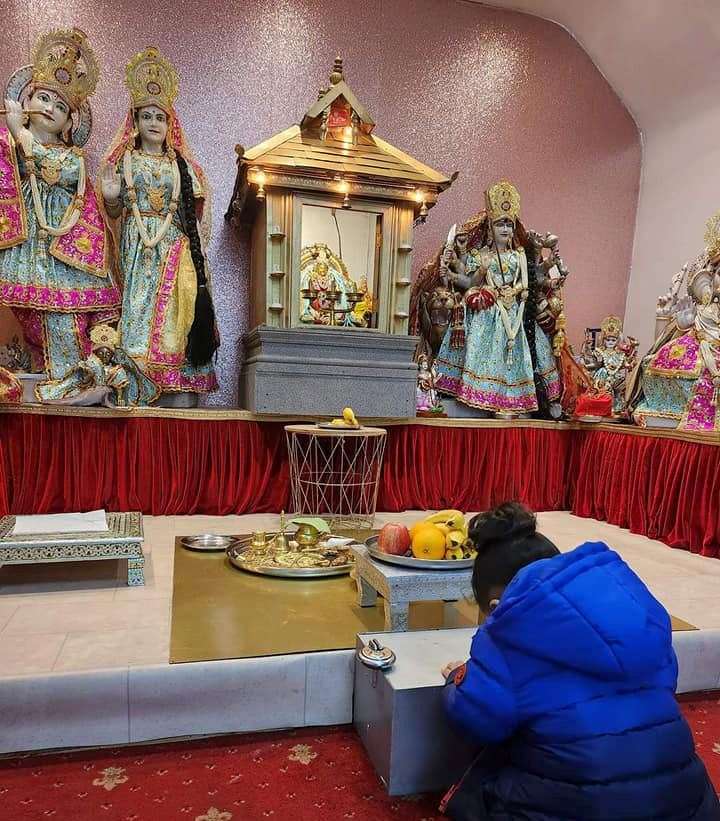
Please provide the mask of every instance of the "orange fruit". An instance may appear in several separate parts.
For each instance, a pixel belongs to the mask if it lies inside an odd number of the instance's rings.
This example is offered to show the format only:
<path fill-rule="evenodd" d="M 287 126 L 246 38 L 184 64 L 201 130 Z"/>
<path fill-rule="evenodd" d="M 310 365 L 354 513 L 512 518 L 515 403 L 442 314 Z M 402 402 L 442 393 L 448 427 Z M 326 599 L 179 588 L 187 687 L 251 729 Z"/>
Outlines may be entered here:
<path fill-rule="evenodd" d="M 409 534 L 410 532 L 411 537 L 420 529 L 429 525 L 429 523 L 424 520 L 419 520 L 413 524 L 409 529 Z"/>
<path fill-rule="evenodd" d="M 417 528 L 412 536 L 411 548 L 414 557 L 419 559 L 432 560 L 439 560 L 444 558 L 446 547 L 446 537 L 441 529 L 432 524 L 426 524 L 425 526 Z"/>

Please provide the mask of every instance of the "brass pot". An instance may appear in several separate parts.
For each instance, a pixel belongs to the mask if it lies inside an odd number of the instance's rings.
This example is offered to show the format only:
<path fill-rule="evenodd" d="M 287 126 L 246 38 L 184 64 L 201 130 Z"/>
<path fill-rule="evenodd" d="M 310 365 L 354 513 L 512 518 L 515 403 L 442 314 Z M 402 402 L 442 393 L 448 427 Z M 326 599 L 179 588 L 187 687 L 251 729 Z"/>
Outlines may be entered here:
<path fill-rule="evenodd" d="M 320 536 L 320 530 L 309 524 L 300 524 L 294 536 L 294 540 L 302 547 L 310 547 L 314 546 L 318 543 Z"/>

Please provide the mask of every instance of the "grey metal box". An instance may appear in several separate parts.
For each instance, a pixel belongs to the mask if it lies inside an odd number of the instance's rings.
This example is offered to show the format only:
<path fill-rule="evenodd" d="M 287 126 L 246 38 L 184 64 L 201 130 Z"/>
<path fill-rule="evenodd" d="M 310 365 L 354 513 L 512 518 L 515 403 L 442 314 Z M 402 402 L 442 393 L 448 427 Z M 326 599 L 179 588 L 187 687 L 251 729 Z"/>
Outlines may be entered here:
<path fill-rule="evenodd" d="M 354 698 L 354 725 L 377 772 L 391 795 L 403 795 L 443 790 L 455 783 L 469 765 L 477 752 L 477 745 L 464 738 L 449 722 L 444 713 L 442 702 L 443 681 L 440 670 L 449 661 L 467 658 L 475 628 L 394 633 L 362 634 L 358 636 L 358 650 L 374 637 L 397 654 L 395 666 L 388 672 L 375 672 L 356 659 Z"/>
<path fill-rule="evenodd" d="M 360 418 L 396 417 L 406 418 L 415 416 L 417 367 L 413 359 L 418 337 L 393 335 L 365 329 L 344 329 L 315 327 L 280 329 L 259 325 L 244 338 L 245 356 L 240 378 L 241 406 L 255 413 L 265 414 L 337 416 L 346 405 L 352 407 Z"/>

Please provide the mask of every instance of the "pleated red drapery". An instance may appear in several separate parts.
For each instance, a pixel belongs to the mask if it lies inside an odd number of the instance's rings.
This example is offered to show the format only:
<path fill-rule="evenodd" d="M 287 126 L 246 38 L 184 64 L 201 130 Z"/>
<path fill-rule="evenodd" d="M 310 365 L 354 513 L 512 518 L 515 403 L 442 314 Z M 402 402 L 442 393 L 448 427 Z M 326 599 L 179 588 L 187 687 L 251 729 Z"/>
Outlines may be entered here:
<path fill-rule="evenodd" d="M 572 496 L 573 477 L 569 470 L 576 431 L 529 428 L 467 428 L 406 425 L 388 428 L 388 439 L 378 509 L 387 511 L 455 508 L 468 511 L 482 510 L 509 499 L 520 499 L 536 510 L 563 510 L 569 507 Z"/>
<path fill-rule="evenodd" d="M 139 510 L 152 515 L 217 514 L 276 511 L 286 505 L 288 482 L 287 460 L 282 425 L 247 422 L 142 418 L 132 419 L 106 419 L 16 414 L 0 417 L 4 473 L 8 507 L 15 514 L 103 509 L 116 510 Z"/>
<path fill-rule="evenodd" d="M 718 557 L 720 553 L 720 447 L 668 438 L 645 437 L 601 431 L 588 431 L 580 441 L 579 471 L 572 508 L 573 513 L 606 521 L 669 544 L 708 556 Z"/>
<path fill-rule="evenodd" d="M 604 520 L 681 548 L 711 556 L 720 555 L 720 447 L 669 438 L 642 436 L 622 431 L 528 427 L 455 427 L 400 425 L 388 427 L 388 439 L 377 509 L 382 510 L 457 508 L 470 511 L 483 509 L 507 499 L 519 499 L 536 510 L 570 510 L 579 515 Z M 88 418 L 17 413 L 0 415 L 0 513 L 38 513 L 97 509 L 137 510 L 156 515 L 215 514 L 219 515 L 275 511 L 289 507 L 289 472 L 282 424 L 227 420 L 144 418 Z"/>

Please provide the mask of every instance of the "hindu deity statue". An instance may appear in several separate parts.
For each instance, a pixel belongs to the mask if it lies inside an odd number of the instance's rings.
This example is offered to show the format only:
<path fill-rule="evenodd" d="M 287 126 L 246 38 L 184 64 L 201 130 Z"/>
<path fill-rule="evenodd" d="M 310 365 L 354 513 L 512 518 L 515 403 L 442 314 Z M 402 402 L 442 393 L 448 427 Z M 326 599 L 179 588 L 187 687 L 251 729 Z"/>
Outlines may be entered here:
<path fill-rule="evenodd" d="M 428 266 L 421 274 L 419 287 L 431 293 L 429 300 L 448 304 L 448 292 L 452 294 L 450 320 L 445 329 L 435 360 L 438 373 L 437 390 L 473 408 L 509 417 L 555 408 L 555 415 L 560 416 L 561 381 L 551 342 L 538 323 L 538 268 L 543 273 L 556 266 L 559 258 L 556 248 L 547 257 L 540 254 L 520 219 L 520 198 L 516 188 L 509 182 L 503 181 L 490 187 L 486 193 L 486 210 L 449 235 L 448 242 L 429 271 L 437 270 L 437 276 L 428 278 Z"/>
<path fill-rule="evenodd" d="M 0 129 L 0 304 L 10 307 L 19 321 L 30 353 L 32 369 L 53 379 L 60 378 L 90 351 L 89 329 L 97 323 L 117 320 L 121 296 L 110 275 L 106 229 L 87 171 L 82 147 L 89 137 L 92 121 L 88 98 L 94 92 L 99 74 L 98 63 L 84 33 L 78 29 L 54 30 L 41 36 L 35 46 L 32 65 L 21 67 L 11 77 L 6 87 L 5 112 L 7 127 Z"/>
<path fill-rule="evenodd" d="M 308 324 L 342 326 L 368 327 L 369 317 L 373 309 L 373 297 L 369 291 L 366 277 L 362 278 L 360 288 L 350 276 L 344 261 L 324 243 L 316 243 L 301 250 L 300 277 L 301 321 Z"/>
<path fill-rule="evenodd" d="M 426 354 L 419 354 L 418 359 L 418 371 L 416 393 L 416 410 L 418 416 L 444 416 L 444 409 L 440 402 L 435 385 L 437 374 L 435 366 Z"/>
<path fill-rule="evenodd" d="M 700 432 L 720 432 L 720 212 L 708 221 L 705 237 L 706 248 L 692 263 L 688 263 L 674 276 L 670 291 L 658 300 L 657 315 L 661 333 L 649 352 L 638 365 L 628 385 L 627 399 L 634 409 L 633 416 L 640 425 L 677 427 L 682 430 Z M 678 297 L 683 280 L 687 280 L 687 298 Z"/>
<path fill-rule="evenodd" d="M 627 376 L 636 365 L 637 341 L 632 337 L 624 337 L 622 322 L 618 316 L 608 316 L 602 322 L 599 343 L 594 347 L 583 345 L 583 356 L 584 364 L 593 377 L 593 385 L 596 391 L 606 391 L 613 396 L 612 410 L 614 416 L 622 416 L 626 414 L 627 408 L 625 397 Z"/>
<path fill-rule="evenodd" d="M 92 353 L 73 367 L 62 380 L 52 380 L 36 386 L 35 391 L 39 402 L 80 406 L 102 405 L 109 407 L 139 406 L 150 405 L 161 392 L 155 383 L 142 373 L 135 363 L 118 345 L 119 334 L 116 329 L 106 325 L 96 325 L 90 332 Z"/>
<path fill-rule="evenodd" d="M 179 84 L 177 72 L 157 49 L 150 48 L 136 55 L 127 65 L 126 82 L 132 104 L 106 155 L 101 173 L 102 199 L 109 218 L 115 221 L 117 263 L 123 279 L 122 315 L 119 326 L 121 347 L 160 388 L 163 394 L 184 394 L 189 403 L 197 401 L 197 396 L 217 389 L 213 358 L 219 345 L 205 254 L 210 228 L 209 189 L 203 172 L 192 156 L 174 106 Z"/>

